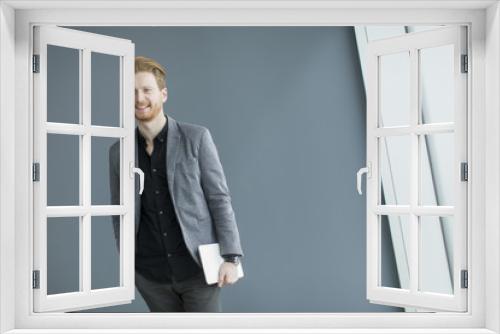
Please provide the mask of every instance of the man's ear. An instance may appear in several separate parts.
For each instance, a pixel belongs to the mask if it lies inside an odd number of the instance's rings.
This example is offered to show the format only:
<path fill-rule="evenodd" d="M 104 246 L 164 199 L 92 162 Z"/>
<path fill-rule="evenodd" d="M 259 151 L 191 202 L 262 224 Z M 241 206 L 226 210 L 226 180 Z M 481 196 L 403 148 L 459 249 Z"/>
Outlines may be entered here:
<path fill-rule="evenodd" d="M 163 103 L 165 103 L 167 101 L 168 97 L 168 91 L 166 87 L 161 90 Z"/>

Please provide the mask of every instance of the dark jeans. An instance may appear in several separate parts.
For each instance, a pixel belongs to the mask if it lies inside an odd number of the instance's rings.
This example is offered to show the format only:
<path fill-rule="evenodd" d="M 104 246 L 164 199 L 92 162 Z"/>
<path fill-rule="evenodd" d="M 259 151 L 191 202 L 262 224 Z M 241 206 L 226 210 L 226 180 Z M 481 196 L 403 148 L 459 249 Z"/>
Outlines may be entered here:
<path fill-rule="evenodd" d="M 220 289 L 217 284 L 207 285 L 203 272 L 195 277 L 179 282 L 168 283 L 170 284 L 159 283 L 146 279 L 136 271 L 135 276 L 135 283 L 137 288 L 143 297 L 151 312 L 221 312 L 221 308 L 219 296 L 220 294 Z"/>

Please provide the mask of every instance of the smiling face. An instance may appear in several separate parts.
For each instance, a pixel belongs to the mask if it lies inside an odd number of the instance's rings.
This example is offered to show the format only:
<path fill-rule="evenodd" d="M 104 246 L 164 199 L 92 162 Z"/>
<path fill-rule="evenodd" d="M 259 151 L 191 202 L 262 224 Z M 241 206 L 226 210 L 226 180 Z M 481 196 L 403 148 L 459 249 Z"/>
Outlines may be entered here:
<path fill-rule="evenodd" d="M 160 89 L 152 72 L 137 72 L 135 75 L 135 116 L 138 121 L 145 122 L 153 120 L 158 114 L 163 112 L 163 104 L 167 99 L 167 88 Z"/>

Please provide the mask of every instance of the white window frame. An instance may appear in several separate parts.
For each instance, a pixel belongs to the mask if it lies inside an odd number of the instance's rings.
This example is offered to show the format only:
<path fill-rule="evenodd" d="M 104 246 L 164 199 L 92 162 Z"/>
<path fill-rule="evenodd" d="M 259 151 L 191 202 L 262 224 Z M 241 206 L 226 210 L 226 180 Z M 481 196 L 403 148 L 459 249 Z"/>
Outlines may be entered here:
<path fill-rule="evenodd" d="M 91 1 L 23 1 L 11 0 L 0 2 L 0 187 L 0 333 L 121 333 L 126 328 L 128 333 L 148 333 L 144 327 L 161 329 L 165 333 L 183 332 L 196 333 L 463 333 L 500 333 L 500 240 L 498 222 L 500 218 L 500 116 L 500 12 L 498 1 L 440 1 L 334 1 L 211 1 Z M 31 177 L 32 137 L 30 64 L 32 24 L 88 25 L 194 25 L 199 26 L 232 25 L 278 26 L 283 25 L 316 26 L 391 24 L 432 25 L 439 24 L 468 24 L 471 29 L 469 44 L 471 63 L 471 86 L 469 90 L 468 149 L 470 153 L 468 221 L 472 222 L 469 226 L 468 254 L 470 261 L 468 313 L 365 313 L 171 314 L 36 314 L 30 313 L 32 300 L 30 285 L 31 275 L 30 253 L 32 245 L 31 216 Z"/>

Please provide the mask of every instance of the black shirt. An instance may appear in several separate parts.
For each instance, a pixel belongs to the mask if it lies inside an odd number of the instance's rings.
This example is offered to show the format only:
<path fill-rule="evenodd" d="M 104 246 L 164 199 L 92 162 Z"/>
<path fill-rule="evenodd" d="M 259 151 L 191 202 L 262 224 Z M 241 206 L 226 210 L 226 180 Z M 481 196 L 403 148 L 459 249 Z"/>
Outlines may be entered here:
<path fill-rule="evenodd" d="M 163 283 L 169 283 L 173 280 L 180 281 L 187 279 L 201 273 L 201 269 L 193 259 L 186 247 L 178 220 L 176 216 L 169 191 L 166 166 L 167 142 L 167 134 L 168 128 L 166 123 L 163 129 L 154 139 L 154 148 L 151 156 L 147 153 L 145 140 L 137 129 L 139 167 L 145 173 L 144 189 L 141 199 L 141 208 L 140 221 L 136 247 L 136 270 L 148 279 Z"/>

